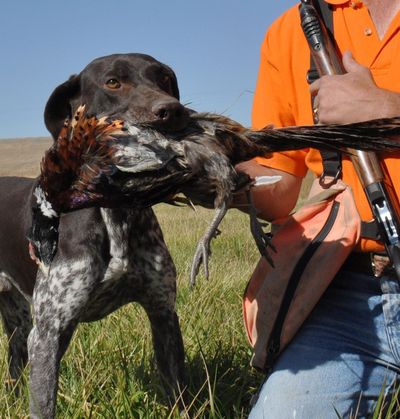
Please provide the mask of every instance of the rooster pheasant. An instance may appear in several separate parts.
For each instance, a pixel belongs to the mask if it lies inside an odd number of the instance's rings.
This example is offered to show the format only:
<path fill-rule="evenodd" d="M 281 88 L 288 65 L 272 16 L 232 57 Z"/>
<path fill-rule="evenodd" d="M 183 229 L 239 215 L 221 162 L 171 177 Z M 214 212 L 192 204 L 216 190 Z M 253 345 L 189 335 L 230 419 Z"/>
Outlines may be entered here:
<path fill-rule="evenodd" d="M 129 125 L 120 120 L 112 120 L 106 117 L 96 118 L 85 114 L 84 106 L 81 105 L 71 121 L 66 121 L 58 139 L 46 153 L 41 164 L 41 172 L 35 192 L 36 204 L 33 208 L 33 221 L 30 237 L 34 257 L 48 266 L 57 250 L 58 221 L 60 214 L 74 210 L 93 206 L 106 207 L 147 207 L 162 201 L 167 201 L 180 191 L 196 204 L 216 208 L 216 214 L 208 230 L 197 246 L 191 273 L 192 285 L 202 262 L 206 272 L 210 242 L 231 203 L 233 191 L 251 185 L 248 177 L 235 171 L 234 164 L 276 151 L 292 150 L 310 147 L 321 149 L 343 149 L 348 148 L 389 152 L 399 150 L 400 143 L 392 138 L 400 135 L 400 118 L 385 119 L 347 125 L 305 126 L 276 129 L 269 127 L 259 131 L 248 130 L 234 121 L 220 115 L 192 112 L 187 127 L 179 132 L 165 133 L 145 124 Z M 255 227 L 256 242 L 262 254 L 268 258 L 266 248 L 268 241 L 259 228 Z"/>

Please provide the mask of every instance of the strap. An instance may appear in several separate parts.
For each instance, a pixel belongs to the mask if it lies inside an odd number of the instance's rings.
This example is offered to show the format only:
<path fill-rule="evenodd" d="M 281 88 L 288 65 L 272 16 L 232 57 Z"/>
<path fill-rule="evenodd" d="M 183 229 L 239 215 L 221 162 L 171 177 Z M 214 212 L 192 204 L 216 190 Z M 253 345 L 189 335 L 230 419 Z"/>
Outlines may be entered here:
<path fill-rule="evenodd" d="M 341 178 L 342 174 L 342 158 L 340 152 L 332 151 L 320 151 L 323 167 L 323 173 L 321 177 L 321 182 L 327 187 L 330 185 L 335 183 L 337 179 Z M 328 3 L 323 0 L 314 0 L 313 4 L 326 26 L 329 35 L 333 40 L 333 15 L 331 7 Z M 307 81 L 309 84 L 318 79 L 319 77 L 315 64 L 311 56 L 310 57 L 310 69 L 307 74 Z M 311 97 L 311 104 L 313 110 L 314 108 L 314 97 Z M 333 179 L 326 183 L 325 178 Z"/>
<path fill-rule="evenodd" d="M 342 164 L 341 153 L 336 151 L 324 150 L 326 151 L 320 150 L 320 152 L 322 159 L 323 168 L 323 172 L 321 176 L 321 183 L 327 187 L 335 183 L 338 179 L 342 177 Z M 331 180 L 326 181 L 327 177 Z"/>
<path fill-rule="evenodd" d="M 294 295 L 298 287 L 300 280 L 305 269 L 310 260 L 331 230 L 337 218 L 340 206 L 339 202 L 335 201 L 332 205 L 329 215 L 320 231 L 309 244 L 295 266 L 292 274 L 290 278 L 286 289 L 272 330 L 267 349 L 266 368 L 270 368 L 274 361 L 280 350 L 280 341 L 284 322 L 288 313 L 290 305 L 293 300 Z"/>

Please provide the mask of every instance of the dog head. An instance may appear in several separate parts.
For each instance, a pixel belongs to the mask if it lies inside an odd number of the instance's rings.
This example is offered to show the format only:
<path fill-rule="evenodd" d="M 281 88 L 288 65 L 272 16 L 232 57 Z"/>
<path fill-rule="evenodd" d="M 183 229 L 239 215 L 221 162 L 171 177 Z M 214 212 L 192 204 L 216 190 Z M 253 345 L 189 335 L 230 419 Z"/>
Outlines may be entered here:
<path fill-rule="evenodd" d="M 46 127 L 56 140 L 66 118 L 71 118 L 79 105 L 85 104 L 87 113 L 97 116 L 105 115 L 109 117 L 122 119 L 129 124 L 146 123 L 165 131 L 176 131 L 184 128 L 188 122 L 188 113 L 186 109 L 179 101 L 179 92 L 176 76 L 171 68 L 147 55 L 132 53 L 128 54 L 115 54 L 95 59 L 79 74 L 72 76 L 53 91 L 46 105 L 44 115 Z"/>

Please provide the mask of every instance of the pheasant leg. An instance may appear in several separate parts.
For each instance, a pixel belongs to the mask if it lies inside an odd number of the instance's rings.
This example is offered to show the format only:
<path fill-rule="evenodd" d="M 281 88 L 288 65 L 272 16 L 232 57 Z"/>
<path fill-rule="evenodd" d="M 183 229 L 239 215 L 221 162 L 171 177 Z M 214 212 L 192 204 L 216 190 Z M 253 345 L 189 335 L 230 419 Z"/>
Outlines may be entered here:
<path fill-rule="evenodd" d="M 209 276 L 208 261 L 211 253 L 210 246 L 211 240 L 216 237 L 220 234 L 218 227 L 227 212 L 229 206 L 226 200 L 222 202 L 220 207 L 216 208 L 216 212 L 214 217 L 209 227 L 203 237 L 199 241 L 197 245 L 192 264 L 190 278 L 190 287 L 193 288 L 196 283 L 196 278 L 198 274 L 201 264 L 203 264 L 204 268 L 204 273 L 207 280 Z"/>
<path fill-rule="evenodd" d="M 252 197 L 250 190 L 247 190 L 246 193 L 249 204 L 250 228 L 253 237 L 257 247 L 261 255 L 274 267 L 273 261 L 267 250 L 269 246 L 275 253 L 276 249 L 271 242 L 272 235 L 270 233 L 266 233 L 263 228 L 267 225 L 259 221 L 257 217 L 257 211 L 254 205 Z"/>

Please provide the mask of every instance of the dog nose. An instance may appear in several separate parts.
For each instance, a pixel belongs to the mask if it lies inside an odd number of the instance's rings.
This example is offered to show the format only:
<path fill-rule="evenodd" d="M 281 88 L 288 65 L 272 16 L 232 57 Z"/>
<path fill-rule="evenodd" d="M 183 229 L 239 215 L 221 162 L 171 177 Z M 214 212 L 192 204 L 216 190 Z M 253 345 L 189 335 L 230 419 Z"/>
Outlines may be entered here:
<path fill-rule="evenodd" d="M 178 130 L 184 128 L 188 121 L 188 113 L 186 109 L 179 101 L 175 100 L 163 100 L 153 104 L 152 111 L 156 118 L 154 122 L 159 125 L 163 128 L 174 130 Z"/>

